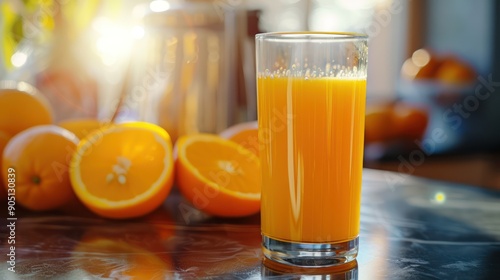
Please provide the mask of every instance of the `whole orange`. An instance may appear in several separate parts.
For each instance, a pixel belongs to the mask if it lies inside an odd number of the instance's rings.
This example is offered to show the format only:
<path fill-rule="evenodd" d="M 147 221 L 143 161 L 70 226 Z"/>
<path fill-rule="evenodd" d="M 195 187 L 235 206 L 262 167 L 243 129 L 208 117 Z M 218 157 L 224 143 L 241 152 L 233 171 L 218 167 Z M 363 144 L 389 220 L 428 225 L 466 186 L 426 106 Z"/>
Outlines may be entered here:
<path fill-rule="evenodd" d="M 0 158 L 2 154 L 2 153 L 10 138 L 10 135 L 0 130 Z M 7 198 L 7 192 L 4 186 L 3 181 L 4 180 L 0 180 L 0 201 L 1 201 Z M 1 162 L 1 159 L 0 162 L 0 170 L 3 170 Z"/>
<path fill-rule="evenodd" d="M 398 138 L 411 140 L 420 139 L 423 137 L 426 131 L 429 119 L 428 113 L 425 109 L 417 107 L 416 105 L 407 104 L 399 102 L 395 105 L 393 110 L 394 114 L 394 129 L 397 133 Z"/>
<path fill-rule="evenodd" d="M 22 82 L 18 83 L 14 82 L 2 82 L 0 85 L 0 130 L 1 130 L 13 136 L 18 133 L 28 128 L 36 125 L 51 124 L 53 121 L 53 113 L 49 103 L 45 97 L 34 87 L 26 83 Z"/>
<path fill-rule="evenodd" d="M 393 111 L 391 104 L 378 104 L 376 105 L 367 105 L 366 111 L 365 124 L 365 144 L 387 141 L 393 139 L 395 134 L 394 128 Z"/>
<path fill-rule="evenodd" d="M 456 57 L 452 56 L 448 56 L 444 58 L 443 57 L 443 61 L 438 68 L 435 73 L 435 78 L 440 81 L 447 84 L 458 85 L 465 85 L 473 83 L 476 80 L 477 74 L 474 69 L 468 64 L 464 62 L 460 59 Z"/>
<path fill-rule="evenodd" d="M 75 150 L 79 140 L 74 134 L 60 127 L 53 125 L 44 125 L 30 128 L 14 136 L 9 142 L 5 148 L 3 153 L 2 162 L 3 181 L 6 186 L 9 178 L 14 178 L 16 202 L 25 207 L 32 210 L 48 210 L 58 208 L 71 200 L 74 196 L 69 178 L 69 162 Z"/>
<path fill-rule="evenodd" d="M 113 125 L 113 124 L 98 120 L 89 118 L 90 119 L 70 119 L 59 122 L 58 125 L 72 132 L 80 139 L 82 139 L 92 132 L 98 129 Z"/>

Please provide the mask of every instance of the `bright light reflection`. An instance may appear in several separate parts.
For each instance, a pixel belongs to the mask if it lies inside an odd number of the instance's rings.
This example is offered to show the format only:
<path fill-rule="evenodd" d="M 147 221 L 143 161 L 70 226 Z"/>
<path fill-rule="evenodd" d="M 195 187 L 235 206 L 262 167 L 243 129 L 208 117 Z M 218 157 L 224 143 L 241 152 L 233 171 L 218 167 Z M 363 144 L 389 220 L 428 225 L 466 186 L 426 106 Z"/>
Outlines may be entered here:
<path fill-rule="evenodd" d="M 289 8 L 282 12 L 280 16 L 279 24 L 278 25 L 278 29 L 283 30 L 297 30 L 301 29 L 301 23 L 300 19 L 301 11 L 297 8 Z"/>
<path fill-rule="evenodd" d="M 20 67 L 24 65 L 26 63 L 27 59 L 27 54 L 26 54 L 22 52 L 17 52 L 13 54 L 11 58 L 11 62 L 14 67 Z"/>
<path fill-rule="evenodd" d="M 131 31 L 132 38 L 139 39 L 143 37 L 145 32 L 143 27 L 139 26 L 134 26 Z"/>
<path fill-rule="evenodd" d="M 413 61 L 416 66 L 421 67 L 425 66 L 430 61 L 431 57 L 430 53 L 423 49 L 418 49 L 420 50 L 417 50 L 413 53 L 412 58 Z"/>
<path fill-rule="evenodd" d="M 92 26 L 94 30 L 95 30 L 100 34 L 109 33 L 110 29 L 112 29 L 112 25 L 113 25 L 110 19 L 103 17 L 98 17 L 92 22 Z"/>
<path fill-rule="evenodd" d="M 294 4 L 300 1 L 301 0 L 281 0 L 280 2 L 284 4 Z"/>
<path fill-rule="evenodd" d="M 125 33 L 120 35 L 119 33 L 111 36 L 106 36 L 108 37 L 103 36 L 99 38 L 96 42 L 96 48 L 99 54 L 105 63 L 105 64 L 109 65 L 113 64 L 118 60 L 118 56 L 126 50 L 131 44 L 127 37 Z"/>
<path fill-rule="evenodd" d="M 312 10 L 310 20 L 312 29 L 317 30 L 323 30 L 323 31 L 327 30 L 342 29 L 349 20 L 347 17 L 347 19 L 333 9 L 328 9 L 316 8 Z"/>
<path fill-rule="evenodd" d="M 445 193 L 441 192 L 437 192 L 434 196 L 434 201 L 437 203 L 441 204 L 445 202 L 446 201 L 446 197 Z"/>
<path fill-rule="evenodd" d="M 383 8 L 390 7 L 388 6 L 396 0 L 339 0 L 335 1 L 327 0 L 316 0 L 320 3 L 334 2 L 336 3 L 341 7 L 345 9 L 352 10 L 364 10 L 376 8 Z"/>
<path fill-rule="evenodd" d="M 98 35 L 95 41 L 95 49 L 105 65 L 112 65 L 123 59 L 131 49 L 134 39 L 139 39 L 144 35 L 144 31 L 142 27 L 138 26 L 130 27 L 130 25 L 112 21 L 108 18 L 100 17 L 93 21 L 92 26 Z"/>
<path fill-rule="evenodd" d="M 420 69 L 419 67 L 415 65 L 412 59 L 407 59 L 404 63 L 402 67 L 401 72 L 402 76 L 410 80 L 414 79 Z"/>
<path fill-rule="evenodd" d="M 379 1 L 373 0 L 339 0 L 338 3 L 340 6 L 346 9 L 351 10 L 370 9 L 374 7 Z"/>
<path fill-rule="evenodd" d="M 150 3 L 150 9 L 154 12 L 162 12 L 167 10 L 170 8 L 170 4 L 167 1 L 163 0 L 155 0 Z"/>

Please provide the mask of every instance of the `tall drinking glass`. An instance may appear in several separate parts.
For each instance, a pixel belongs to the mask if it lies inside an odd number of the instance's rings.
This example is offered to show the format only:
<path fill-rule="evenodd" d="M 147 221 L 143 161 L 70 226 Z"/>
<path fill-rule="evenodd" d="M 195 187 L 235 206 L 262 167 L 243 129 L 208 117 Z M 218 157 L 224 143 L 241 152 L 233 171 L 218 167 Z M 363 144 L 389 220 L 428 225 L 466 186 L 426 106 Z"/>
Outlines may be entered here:
<path fill-rule="evenodd" d="M 366 36 L 352 33 L 265 33 L 256 35 L 259 140 L 263 148 L 260 153 L 262 168 L 262 192 L 261 225 L 264 255 L 271 260 L 290 265 L 315 267 L 330 266 L 350 262 L 356 258 L 358 250 L 365 108 L 368 46 Z"/>

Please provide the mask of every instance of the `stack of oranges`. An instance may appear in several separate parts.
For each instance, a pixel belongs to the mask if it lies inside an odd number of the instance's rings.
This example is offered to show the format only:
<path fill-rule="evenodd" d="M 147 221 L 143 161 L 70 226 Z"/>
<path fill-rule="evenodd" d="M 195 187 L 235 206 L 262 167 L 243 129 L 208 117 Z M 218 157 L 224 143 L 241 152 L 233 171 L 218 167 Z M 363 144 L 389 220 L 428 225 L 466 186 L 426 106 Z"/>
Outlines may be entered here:
<path fill-rule="evenodd" d="M 44 96 L 27 84 L 15 89 L 0 89 L 0 148 L 1 160 L 0 201 L 15 196 L 16 203 L 34 211 L 61 209 L 72 205 L 83 204 L 86 208 L 103 217 L 122 219 L 142 216 L 159 207 L 167 198 L 175 182 L 183 196 L 197 208 L 211 215 L 226 217 L 236 217 L 256 214 L 260 208 L 260 169 L 256 122 L 231 128 L 220 135 L 208 134 L 198 134 L 182 137 L 176 141 L 174 158 L 174 148 L 169 135 L 163 128 L 146 122 L 135 122 L 112 124 L 91 119 L 81 120 L 68 120 L 54 125 L 53 111 Z"/>

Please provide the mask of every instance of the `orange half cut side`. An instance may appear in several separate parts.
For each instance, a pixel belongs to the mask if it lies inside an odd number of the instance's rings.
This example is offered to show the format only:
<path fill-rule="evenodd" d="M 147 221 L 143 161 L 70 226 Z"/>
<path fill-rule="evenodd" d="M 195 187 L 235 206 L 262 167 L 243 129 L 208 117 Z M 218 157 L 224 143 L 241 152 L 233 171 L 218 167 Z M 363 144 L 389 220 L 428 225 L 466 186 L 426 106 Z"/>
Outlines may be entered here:
<path fill-rule="evenodd" d="M 225 217 L 234 217 L 245 216 L 257 213 L 260 209 L 261 182 L 260 178 L 260 162 L 256 155 L 238 144 L 215 135 L 205 134 L 198 134 L 182 137 L 177 141 L 178 156 L 176 164 L 177 182 L 182 194 L 197 208 L 209 214 Z"/>
<path fill-rule="evenodd" d="M 75 192 L 82 202 L 92 211 L 102 216 L 110 218 L 128 218 L 142 216 L 156 209 L 167 198 L 173 183 L 173 170 L 172 145 L 169 136 L 166 131 L 155 125 L 139 122 L 116 125 L 94 131 L 80 142 L 71 162 L 70 176 Z"/>

